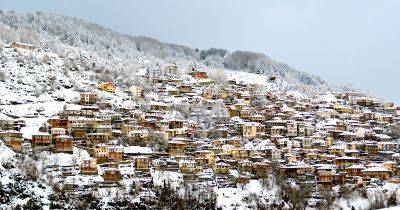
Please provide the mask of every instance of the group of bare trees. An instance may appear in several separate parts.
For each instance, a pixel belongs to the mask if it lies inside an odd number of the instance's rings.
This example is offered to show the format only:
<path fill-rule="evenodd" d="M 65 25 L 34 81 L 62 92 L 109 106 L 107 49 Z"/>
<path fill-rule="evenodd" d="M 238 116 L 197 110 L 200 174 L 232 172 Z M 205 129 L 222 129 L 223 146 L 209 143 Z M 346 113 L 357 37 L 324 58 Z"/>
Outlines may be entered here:
<path fill-rule="evenodd" d="M 6 75 L 4 71 L 3 72 L 1 65 L 0 67 L 0 81 L 2 82 L 6 81 Z"/>
<path fill-rule="evenodd" d="M 21 173 L 26 176 L 27 179 L 32 181 L 36 181 L 38 180 L 40 176 L 40 172 L 34 160 L 21 154 L 21 155 L 18 156 L 18 164 L 17 166 Z"/>
<path fill-rule="evenodd" d="M 158 133 L 153 130 L 149 130 L 148 142 L 148 146 L 154 151 L 161 152 L 165 152 L 167 148 L 167 139 L 164 138 L 163 133 Z"/>
<path fill-rule="evenodd" d="M 400 137 L 400 123 L 395 123 L 390 125 L 389 124 L 389 129 L 390 133 L 396 137 Z"/>
<path fill-rule="evenodd" d="M 296 179 L 289 176 L 281 170 L 279 164 L 276 162 L 271 162 L 268 172 L 264 174 L 260 174 L 261 182 L 262 186 L 266 189 L 278 188 L 276 194 L 278 200 L 283 201 L 280 203 L 273 203 L 268 207 L 273 209 L 278 208 L 283 208 L 283 206 L 288 205 L 290 206 L 290 209 L 305 209 L 307 206 L 308 198 L 312 191 L 313 186 L 308 183 L 304 182 L 300 182 Z M 266 205 L 262 205 L 262 202 L 257 202 L 260 207 L 264 206 Z"/>
<path fill-rule="evenodd" d="M 212 188 L 207 188 L 196 189 L 195 185 L 187 183 L 183 187 L 183 193 L 173 187 L 169 181 L 164 181 L 162 186 L 157 187 L 155 190 L 156 200 L 154 200 L 156 209 L 175 209 L 179 210 L 190 209 L 216 209 L 216 195 Z"/>

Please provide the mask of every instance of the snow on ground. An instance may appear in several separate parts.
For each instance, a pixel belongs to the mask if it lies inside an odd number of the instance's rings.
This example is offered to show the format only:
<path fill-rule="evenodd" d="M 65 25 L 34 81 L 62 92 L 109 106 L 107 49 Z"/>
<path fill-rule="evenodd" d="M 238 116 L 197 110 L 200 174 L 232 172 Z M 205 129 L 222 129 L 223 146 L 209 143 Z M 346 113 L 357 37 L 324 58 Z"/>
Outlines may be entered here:
<path fill-rule="evenodd" d="M 6 82 L 0 82 L 0 104 L 27 103 L 50 102 L 55 100 L 55 97 L 47 92 L 52 85 L 54 89 L 56 89 L 64 84 L 69 82 L 69 78 L 63 76 L 62 65 L 63 67 L 63 60 L 56 55 L 58 54 L 42 52 L 19 49 L 17 50 L 5 48 L 2 54 L 5 58 L 5 62 L 3 64 L 3 69 L 9 69 L 6 73 Z M 49 58 L 47 62 L 43 62 L 43 57 Z"/>
<path fill-rule="evenodd" d="M 158 185 L 159 186 L 163 184 L 164 180 L 169 180 L 173 188 L 174 187 L 179 187 L 179 185 L 183 182 L 183 178 L 182 174 L 178 172 L 166 171 L 152 170 L 151 173 L 154 185 Z"/>
<path fill-rule="evenodd" d="M 25 127 L 22 127 L 20 131 L 25 139 L 31 139 L 32 137 L 32 135 L 39 134 L 39 129 L 42 125 L 48 121 L 48 118 L 43 116 L 38 116 L 40 117 L 28 118 L 25 117 L 19 118 L 25 121 Z"/>
<path fill-rule="evenodd" d="M 124 153 L 127 154 L 131 153 L 136 154 L 148 154 L 153 153 L 150 147 L 144 147 L 134 146 L 130 146 L 128 147 L 124 147 Z"/>
<path fill-rule="evenodd" d="M 395 206 L 393 207 L 385 208 L 379 210 L 399 210 L 400 208 L 400 206 Z"/>
<path fill-rule="evenodd" d="M 0 111 L 3 113 L 22 117 L 23 116 L 32 116 L 36 113 L 40 113 L 43 115 L 48 117 L 56 114 L 62 110 L 65 104 L 65 102 L 43 102 L 41 103 L 28 104 L 10 105 L 0 105 Z"/>
<path fill-rule="evenodd" d="M 20 49 L 16 50 L 8 48 L 4 48 L 2 54 L 3 58 L 2 67 L 5 71 L 5 81 L 0 81 L 0 112 L 19 116 L 32 115 L 39 112 L 46 116 L 50 116 L 60 111 L 65 103 L 73 103 L 79 101 L 79 92 L 86 91 L 91 91 L 97 93 L 99 97 L 108 99 L 113 103 L 117 105 L 127 105 L 132 102 L 128 100 L 127 94 L 118 88 L 115 94 L 99 90 L 95 87 L 99 84 L 93 81 L 93 72 L 87 71 L 69 71 L 65 65 L 64 60 L 55 53 L 45 52 L 38 50 L 31 51 Z"/>
<path fill-rule="evenodd" d="M 273 91 L 276 93 L 281 93 L 282 87 L 285 87 L 288 83 L 284 81 L 269 82 L 269 76 L 261 74 L 249 73 L 244 71 L 240 71 L 232 70 L 225 69 L 225 72 L 228 78 L 228 79 L 232 80 L 232 79 L 239 83 L 242 82 L 248 84 L 256 84 L 261 85 L 265 87 L 267 91 Z M 288 91 L 284 94 L 287 94 L 293 96 L 298 99 L 304 98 L 307 95 L 299 91 L 295 91 L 291 90 L 292 91 Z"/>
<path fill-rule="evenodd" d="M 338 208 L 342 209 L 343 210 L 352 210 L 352 208 L 359 210 L 365 210 L 370 209 L 370 202 L 371 202 L 377 197 L 375 196 L 383 195 L 384 201 L 388 201 L 391 195 L 394 194 L 396 195 L 397 199 L 400 199 L 400 193 L 399 195 L 400 186 L 397 184 L 390 183 L 386 183 L 381 187 L 371 188 L 367 188 L 367 191 L 368 199 L 360 196 L 355 196 L 351 197 L 348 201 L 346 199 L 342 198 L 338 198 L 334 201 L 334 205 Z M 391 210 L 394 209 L 400 209 L 400 206 L 395 207 L 388 208 L 386 208 Z M 338 190 L 338 186 L 333 188 L 337 191 Z M 314 209 L 312 208 L 308 208 L 309 210 Z"/>
<path fill-rule="evenodd" d="M 233 79 L 237 81 L 238 82 L 242 82 L 250 84 L 260 84 L 265 85 L 268 83 L 269 85 L 268 80 L 269 78 L 265 75 L 250 73 L 242 71 L 231 70 L 225 69 L 225 72 L 228 77 L 229 80 Z"/>
<path fill-rule="evenodd" d="M 102 202 L 107 203 L 112 200 L 111 199 L 111 198 L 115 198 L 119 193 L 119 196 L 121 196 L 120 192 L 119 187 L 108 187 L 106 188 L 98 188 L 98 194 L 101 199 Z"/>
<path fill-rule="evenodd" d="M 41 209 L 46 210 L 50 209 L 49 208 L 50 200 L 49 202 L 48 197 L 51 193 L 52 195 L 51 189 L 42 184 L 40 184 L 37 182 L 27 182 L 26 185 L 21 186 L 21 187 L 25 187 L 24 193 L 29 194 L 34 194 L 37 198 L 41 200 L 41 205 L 42 203 Z M 27 195 L 25 199 L 17 198 L 16 200 L 15 198 L 10 201 L 12 202 L 4 203 L 0 203 L 0 209 L 14 209 L 15 206 L 19 205 L 21 206 L 27 203 L 32 197 Z M 9 187 L 10 186 L 4 184 L 12 184 L 16 181 L 15 180 L 9 179 L 9 174 L 5 176 L 3 176 L 0 180 L 4 187 L 5 186 Z M 7 181 L 6 179 L 8 179 L 8 183 Z"/>
<path fill-rule="evenodd" d="M 23 138 L 26 139 L 32 139 L 32 135 L 40 133 L 39 132 L 39 130 L 40 126 L 31 126 L 29 127 L 25 127 L 21 128 L 21 133 L 23 134 Z"/>
<path fill-rule="evenodd" d="M 265 75 L 260 74 L 250 73 L 244 71 L 240 71 L 232 70 L 225 69 L 225 72 L 229 80 L 234 80 L 239 83 L 242 82 L 248 84 L 254 84 L 263 85 L 268 91 L 272 91 L 273 90 L 278 92 L 279 88 L 277 84 L 269 82 L 269 77 Z"/>
<path fill-rule="evenodd" d="M 75 163 L 80 165 L 82 159 L 84 159 L 90 157 L 90 155 L 86 150 L 75 147 L 73 149 L 73 154 L 63 153 L 56 153 L 50 154 L 46 151 L 42 152 L 39 156 L 40 157 L 45 157 L 44 161 L 45 165 L 53 165 L 66 166 L 70 166 L 74 164 Z"/>
<path fill-rule="evenodd" d="M 280 203 L 277 197 L 275 197 L 277 193 L 277 188 L 273 185 L 270 184 L 271 188 L 263 188 L 261 180 L 250 180 L 249 184 L 239 185 L 235 188 L 216 188 L 217 198 L 217 206 L 223 209 L 236 209 L 240 210 L 248 209 L 247 204 L 243 201 L 244 197 L 247 197 L 253 194 L 261 198 L 269 203 L 275 202 Z"/>
<path fill-rule="evenodd" d="M 104 181 L 104 179 L 99 175 L 81 175 L 80 174 L 73 176 L 69 176 L 64 179 L 64 183 L 75 184 L 79 185 L 77 186 L 82 186 L 86 185 L 89 186 L 95 184 L 93 183 L 98 183 Z"/>
<path fill-rule="evenodd" d="M 17 181 L 12 177 L 16 174 L 19 174 L 19 169 L 4 170 L 3 165 L 2 167 L 3 162 L 12 157 L 14 161 L 15 160 L 14 156 L 15 152 L 10 149 L 0 140 L 0 182 L 3 192 L 13 192 L 13 190 L 19 190 L 23 189 L 23 190 L 26 195 L 33 195 L 37 198 L 41 200 L 42 208 L 45 210 L 49 209 L 49 203 L 48 196 L 53 193 L 50 188 L 44 184 L 37 182 L 29 181 L 23 180 L 25 181 Z M 12 197 L 10 202 L 4 203 L 0 203 L 0 209 L 13 209 L 17 205 L 21 205 L 27 204 L 28 200 L 32 198 L 31 196 L 26 196 L 22 200 L 20 195 L 9 195 Z M 12 189 L 6 189 L 10 187 Z"/>
<path fill-rule="evenodd" d="M 0 142 L 0 167 L 2 167 L 1 165 L 3 162 L 4 161 L 9 158 L 14 156 L 15 154 L 15 152 L 10 149 L 10 148 L 6 146 L 4 142 L 1 139 Z"/>

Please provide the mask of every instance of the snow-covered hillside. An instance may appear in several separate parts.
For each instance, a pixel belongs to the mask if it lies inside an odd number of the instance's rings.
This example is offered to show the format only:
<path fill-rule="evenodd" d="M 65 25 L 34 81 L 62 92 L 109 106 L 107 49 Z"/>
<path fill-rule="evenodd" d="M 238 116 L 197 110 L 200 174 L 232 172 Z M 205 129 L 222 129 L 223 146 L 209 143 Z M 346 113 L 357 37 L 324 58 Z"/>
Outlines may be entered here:
<path fill-rule="evenodd" d="M 77 85 L 77 77 L 80 83 L 89 83 L 87 79 L 85 82 L 81 75 L 78 76 L 76 72 L 68 71 L 64 70 L 64 62 L 57 54 L 39 51 L 32 52 L 28 50 L 8 48 L 4 48 L 2 54 L 2 67 L 5 79 L 0 84 L 1 93 L 0 104 L 14 104 L 39 103 L 57 101 L 70 101 L 75 100 L 80 96 L 76 94 L 70 89 L 76 85 Z"/>
<path fill-rule="evenodd" d="M 160 68 L 172 61 L 176 62 L 181 66 L 186 66 L 190 63 L 195 63 L 199 68 L 210 71 L 220 68 L 226 68 L 263 75 L 268 77 L 275 76 L 280 88 L 286 90 L 297 90 L 302 92 L 314 94 L 319 92 L 338 88 L 332 87 L 316 76 L 303 72 L 297 71 L 285 64 L 276 62 L 262 54 L 243 51 L 230 52 L 220 49 L 196 50 L 183 46 L 164 43 L 148 37 L 135 37 L 123 35 L 95 24 L 75 18 L 41 13 L 29 14 L 17 14 L 13 12 L 1 12 L 0 17 L 0 38 L 5 42 L 20 41 L 42 46 L 46 51 L 53 52 L 70 59 L 64 59 L 67 69 L 91 71 L 103 74 L 99 79 L 117 82 L 125 85 L 129 82 L 125 76 L 139 70 L 144 64 L 143 60 L 150 60 L 151 65 L 146 67 L 155 69 Z"/>

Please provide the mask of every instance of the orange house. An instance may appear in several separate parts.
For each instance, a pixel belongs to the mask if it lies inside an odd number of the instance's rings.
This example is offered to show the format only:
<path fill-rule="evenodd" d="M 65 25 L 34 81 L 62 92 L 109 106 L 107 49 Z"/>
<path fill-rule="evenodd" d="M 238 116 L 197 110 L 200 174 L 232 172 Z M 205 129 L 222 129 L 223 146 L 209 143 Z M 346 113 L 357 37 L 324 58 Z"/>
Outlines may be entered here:
<path fill-rule="evenodd" d="M 22 146 L 24 141 L 22 133 L 12 130 L 7 130 L 9 131 L 0 132 L 0 139 L 2 139 L 5 143 L 7 145 L 18 151 L 22 151 L 23 147 Z"/>
<path fill-rule="evenodd" d="M 64 128 L 60 128 L 54 127 L 51 129 L 51 134 L 53 139 L 54 138 L 60 135 L 66 135 L 66 129 Z"/>
<path fill-rule="evenodd" d="M 86 174 L 97 174 L 96 159 L 94 158 L 86 158 L 82 160 L 81 169 L 81 173 Z"/>
<path fill-rule="evenodd" d="M 122 160 L 123 148 L 121 147 L 114 146 L 110 146 L 108 150 L 109 150 L 108 155 L 108 157 L 109 161 L 113 162 L 117 162 Z"/>
<path fill-rule="evenodd" d="M 104 168 L 103 178 L 105 182 L 116 182 L 120 180 L 121 180 L 121 173 L 118 169 L 114 168 L 106 168 L 105 170 Z"/>
<path fill-rule="evenodd" d="M 48 121 L 52 128 L 61 128 L 68 129 L 68 119 L 61 119 L 57 116 L 56 116 L 49 118 L 49 121 Z"/>
<path fill-rule="evenodd" d="M 59 152 L 68 153 L 72 153 L 73 151 L 72 144 L 73 146 L 73 137 L 66 135 L 60 135 L 55 138 L 56 144 L 56 151 Z"/>
<path fill-rule="evenodd" d="M 52 136 L 51 134 L 43 133 L 44 134 L 40 134 L 32 135 L 32 147 L 47 147 L 51 146 L 52 142 Z"/>
<path fill-rule="evenodd" d="M 364 170 L 362 170 L 362 175 L 364 179 L 368 179 L 372 178 L 386 180 L 390 178 L 392 172 L 390 170 L 383 168 L 378 167 L 374 167 L 372 168 L 368 168 Z"/>
<path fill-rule="evenodd" d="M 346 171 L 347 168 L 354 165 L 358 164 L 360 161 L 360 159 L 359 158 L 343 156 L 344 157 L 339 157 L 334 159 L 333 161 L 334 165 L 336 165 L 338 167 L 339 171 Z"/>
<path fill-rule="evenodd" d="M 195 71 L 192 73 L 193 77 L 200 79 L 204 79 L 208 78 L 207 72 L 203 71 Z"/>
<path fill-rule="evenodd" d="M 345 172 L 347 172 L 348 176 L 362 176 L 362 172 L 365 168 L 364 166 L 360 165 L 353 165 L 351 166 L 346 169 L 345 168 Z"/>

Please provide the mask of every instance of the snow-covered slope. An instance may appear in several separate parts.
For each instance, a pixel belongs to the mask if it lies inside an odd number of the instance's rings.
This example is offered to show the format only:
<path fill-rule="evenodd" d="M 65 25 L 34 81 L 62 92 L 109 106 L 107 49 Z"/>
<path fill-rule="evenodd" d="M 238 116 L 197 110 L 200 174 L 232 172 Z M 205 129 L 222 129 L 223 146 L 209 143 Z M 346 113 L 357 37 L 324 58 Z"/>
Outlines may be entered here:
<path fill-rule="evenodd" d="M 39 103 L 55 101 L 70 101 L 76 99 L 79 95 L 74 94 L 70 89 L 72 86 L 80 84 L 76 84 L 76 78 L 81 76 L 81 74 L 78 76 L 76 72 L 68 71 L 69 72 L 63 71 L 64 67 L 64 62 L 57 54 L 39 51 L 30 52 L 30 51 L 21 49 L 15 50 L 11 48 L 4 48 L 2 54 L 2 67 L 4 74 L 4 81 L 0 82 L 1 95 L 0 96 L 0 104 L 14 104 L 35 103 Z M 79 82 L 85 82 L 82 77 Z"/>
<path fill-rule="evenodd" d="M 285 64 L 276 62 L 262 54 L 244 51 L 236 51 L 231 53 L 225 50 L 195 50 L 185 46 L 169 44 L 147 37 L 134 37 L 121 34 L 92 23 L 76 18 L 40 13 L 30 14 L 17 14 L 13 12 L 2 12 L 0 16 L 0 38 L 5 42 L 18 41 L 31 43 L 42 46 L 47 51 L 54 52 L 63 57 L 67 69 L 102 73 L 102 76 L 96 75 L 100 80 L 111 80 L 123 84 L 130 83 L 124 76 L 129 74 L 133 71 L 137 71 L 145 64 L 144 60 L 151 60 L 152 68 L 162 68 L 164 64 L 174 61 L 183 66 L 189 63 L 195 63 L 198 67 L 212 71 L 220 67 L 264 75 L 268 77 L 275 76 L 280 87 L 286 90 L 297 90 L 308 93 L 313 93 L 333 89 L 326 82 L 315 76 L 304 72 L 297 71 Z"/>

